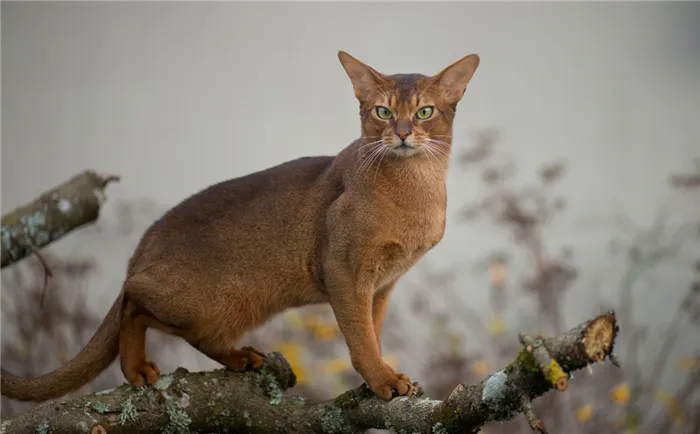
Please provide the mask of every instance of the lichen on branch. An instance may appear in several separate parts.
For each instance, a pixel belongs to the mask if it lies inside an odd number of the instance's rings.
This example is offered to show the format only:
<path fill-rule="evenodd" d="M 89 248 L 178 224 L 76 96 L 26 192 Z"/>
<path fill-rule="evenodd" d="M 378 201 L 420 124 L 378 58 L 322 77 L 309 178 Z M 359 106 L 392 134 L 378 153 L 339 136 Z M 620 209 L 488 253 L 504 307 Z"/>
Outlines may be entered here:
<path fill-rule="evenodd" d="M 546 427 L 532 410 L 531 402 L 553 388 L 557 383 L 545 363 L 541 363 L 543 353 L 558 365 L 557 378 L 562 371 L 568 379 L 569 373 L 611 357 L 618 328 L 614 312 L 608 312 L 555 337 L 524 338 L 529 342 L 512 363 L 475 385 L 467 386 L 459 384 L 444 402 L 423 397 L 422 393 L 409 397 L 398 397 L 386 402 L 374 395 L 365 384 L 328 401 L 315 402 L 283 393 L 296 384 L 296 378 L 287 360 L 279 353 L 270 354 L 261 369 L 255 372 L 236 373 L 223 369 L 207 372 L 191 373 L 181 367 L 172 374 L 162 376 L 155 385 L 137 389 L 126 384 L 109 391 L 99 392 L 70 401 L 45 404 L 2 422 L 3 433 L 33 434 L 42 429 L 54 434 L 81 433 L 99 434 L 142 433 L 271 433 L 356 433 L 372 428 L 394 430 L 398 433 L 428 433 L 432 434 L 475 433 L 487 422 L 513 419 L 522 413 L 531 427 L 546 434 Z"/>
<path fill-rule="evenodd" d="M 3 216 L 0 229 L 1 263 L 2 268 L 20 260 L 32 253 L 58 239 L 69 232 L 94 221 L 98 218 L 100 208 L 105 199 L 104 189 L 111 181 L 118 181 L 118 177 L 113 176 L 103 177 L 89 170 L 75 176 L 57 187 L 44 193 L 34 201 Z"/>

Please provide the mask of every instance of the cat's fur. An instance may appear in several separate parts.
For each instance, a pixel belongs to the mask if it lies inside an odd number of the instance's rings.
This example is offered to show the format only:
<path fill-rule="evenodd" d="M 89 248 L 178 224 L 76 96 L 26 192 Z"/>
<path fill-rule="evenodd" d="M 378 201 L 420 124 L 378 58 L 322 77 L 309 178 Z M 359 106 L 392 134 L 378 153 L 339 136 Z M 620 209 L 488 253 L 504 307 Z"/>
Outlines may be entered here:
<path fill-rule="evenodd" d="M 379 336 L 389 297 L 398 279 L 443 237 L 446 212 L 446 177 L 455 109 L 480 61 L 475 54 L 463 58 L 432 77 L 416 74 L 383 75 L 342 51 L 338 57 L 350 78 L 360 105 L 362 136 L 335 156 L 305 157 L 252 174 L 213 185 L 181 202 L 147 230 L 130 261 L 122 291 L 94 336 L 75 358 L 51 373 L 32 379 L 19 378 L 2 370 L 2 394 L 18 400 L 42 401 L 63 395 L 91 381 L 119 355 L 124 376 L 133 385 L 153 384 L 160 374 L 156 365 L 147 359 L 144 345 L 147 327 L 180 336 L 207 356 L 236 371 L 259 367 L 266 356 L 252 347 L 234 348 L 236 341 L 276 313 L 307 304 L 329 302 L 347 343 L 353 365 L 373 391 L 384 399 L 413 393 L 414 386 L 406 375 L 394 371 L 381 357 Z M 433 107 L 432 115 L 421 121 L 418 110 L 427 106 Z M 387 107 L 393 117 L 381 119 L 377 106 Z"/>

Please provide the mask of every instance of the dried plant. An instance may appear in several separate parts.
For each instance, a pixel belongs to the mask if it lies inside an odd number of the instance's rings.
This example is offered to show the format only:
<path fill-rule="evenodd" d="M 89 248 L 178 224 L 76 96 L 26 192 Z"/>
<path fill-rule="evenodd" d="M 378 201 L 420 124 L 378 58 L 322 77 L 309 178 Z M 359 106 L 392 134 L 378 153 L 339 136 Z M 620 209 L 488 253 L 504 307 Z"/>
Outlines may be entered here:
<path fill-rule="evenodd" d="M 69 361 L 89 340 L 104 318 L 92 310 L 87 304 L 89 288 L 85 282 L 98 273 L 97 263 L 93 258 L 61 257 L 43 250 L 34 256 L 3 270 L 2 275 L 2 367 L 24 377 L 34 377 L 55 369 Z M 155 204 L 147 199 L 116 204 L 117 216 L 115 227 L 103 224 L 92 227 L 98 237 L 123 236 L 132 232 L 135 225 L 134 220 L 139 214 L 154 215 L 157 211 Z M 118 366 L 114 364 L 108 370 L 86 386 L 66 396 L 68 398 L 114 387 L 124 381 Z M 17 402 L 2 396 L 2 415 L 6 416 L 29 409 L 37 404 Z M 153 348 L 157 352 L 165 350 L 170 341 L 156 337 Z"/>
<path fill-rule="evenodd" d="M 38 261 L 27 260 L 22 265 L 3 272 L 2 305 L 3 336 L 14 336 L 14 340 L 3 339 L 2 350 L 2 366 L 23 376 L 35 376 L 49 371 L 68 361 L 76 349 L 89 340 L 91 331 L 99 326 L 101 319 L 87 309 L 85 293 L 85 288 L 78 283 L 95 270 L 95 264 L 88 259 L 60 259 L 43 253 L 44 260 L 51 271 L 51 277 L 44 288 L 44 265 Z M 21 404 L 2 397 L 2 414 L 9 414 L 28 408 L 32 404 Z M 84 389 L 75 394 L 85 393 Z M 47 300 L 42 303 L 44 296 Z"/>

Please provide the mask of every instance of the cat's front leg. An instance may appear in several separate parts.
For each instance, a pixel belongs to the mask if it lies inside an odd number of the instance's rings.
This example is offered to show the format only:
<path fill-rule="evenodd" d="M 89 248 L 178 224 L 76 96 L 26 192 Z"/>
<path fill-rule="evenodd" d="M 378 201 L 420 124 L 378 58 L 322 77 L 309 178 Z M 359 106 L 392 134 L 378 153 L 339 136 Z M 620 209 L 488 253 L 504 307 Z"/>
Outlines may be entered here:
<path fill-rule="evenodd" d="M 373 316 L 374 329 L 379 353 L 381 357 L 382 352 L 381 341 L 381 330 L 387 310 L 389 298 L 396 284 L 396 281 L 394 281 L 378 289 L 378 290 L 374 295 L 372 316 Z"/>
<path fill-rule="evenodd" d="M 330 303 L 336 317 L 339 327 L 345 338 L 350 354 L 352 365 L 376 395 L 386 400 L 391 399 L 394 394 L 411 396 L 415 391 L 415 387 L 408 376 L 396 372 L 386 363 L 382 359 L 379 350 L 373 317 L 374 285 L 367 279 L 354 281 L 345 273 L 339 272 L 328 276 L 327 283 Z"/>

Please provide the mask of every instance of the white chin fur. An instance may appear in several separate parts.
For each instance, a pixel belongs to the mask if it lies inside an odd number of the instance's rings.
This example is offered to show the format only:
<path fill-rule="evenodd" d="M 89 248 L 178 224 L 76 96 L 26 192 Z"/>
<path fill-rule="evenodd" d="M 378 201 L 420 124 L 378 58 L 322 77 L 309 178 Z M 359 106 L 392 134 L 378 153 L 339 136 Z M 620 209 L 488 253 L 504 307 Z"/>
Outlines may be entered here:
<path fill-rule="evenodd" d="M 398 156 L 404 157 L 408 157 L 414 155 L 420 151 L 417 147 L 392 147 L 390 151 L 394 154 Z"/>

